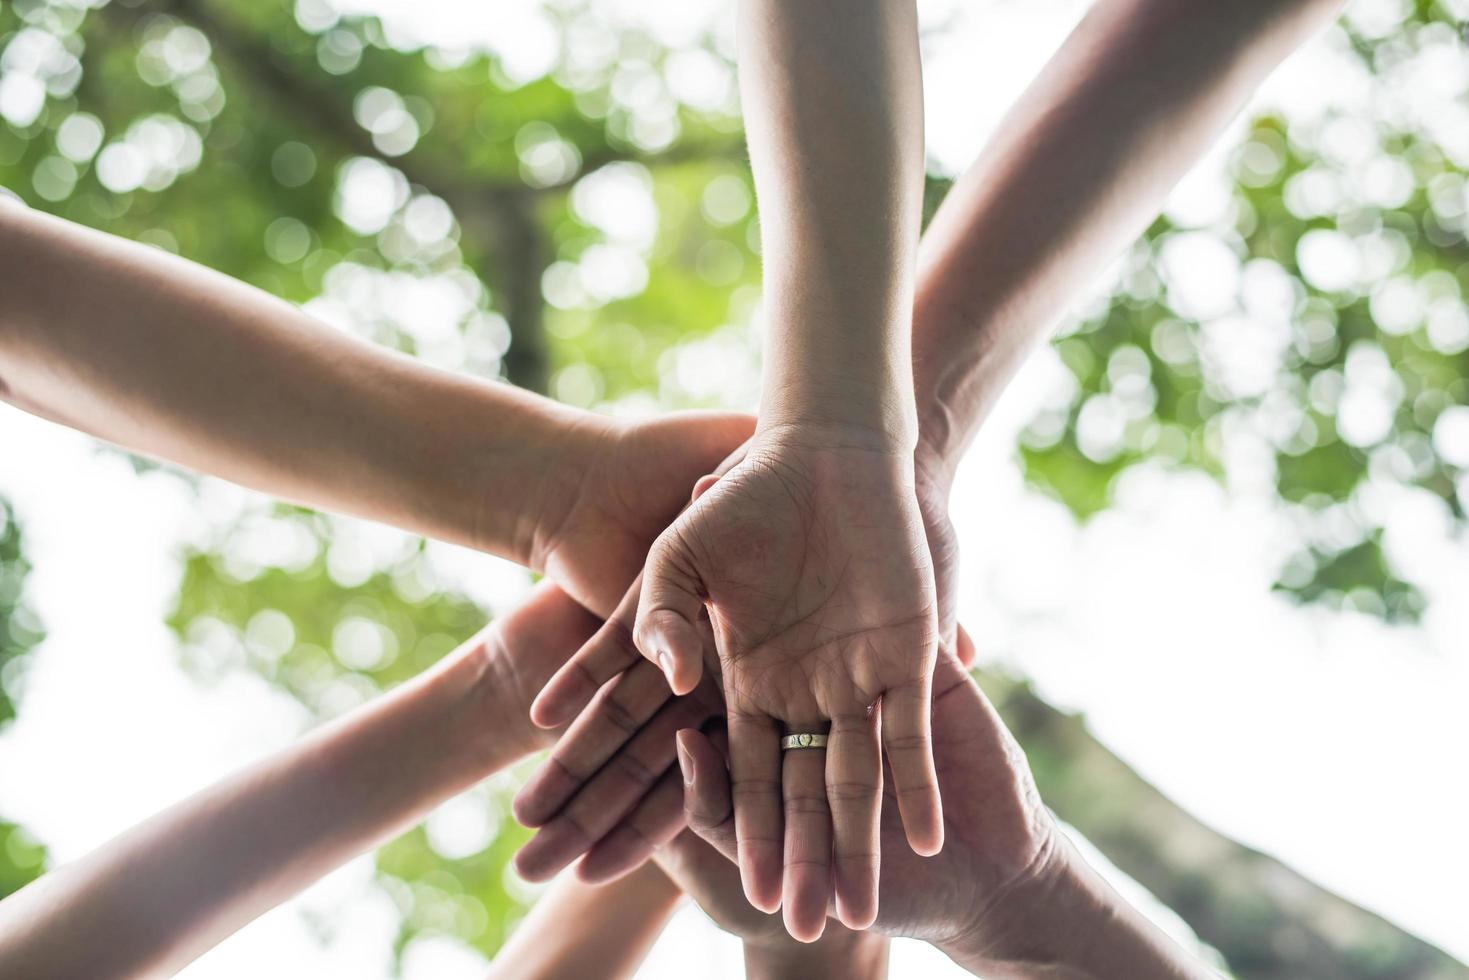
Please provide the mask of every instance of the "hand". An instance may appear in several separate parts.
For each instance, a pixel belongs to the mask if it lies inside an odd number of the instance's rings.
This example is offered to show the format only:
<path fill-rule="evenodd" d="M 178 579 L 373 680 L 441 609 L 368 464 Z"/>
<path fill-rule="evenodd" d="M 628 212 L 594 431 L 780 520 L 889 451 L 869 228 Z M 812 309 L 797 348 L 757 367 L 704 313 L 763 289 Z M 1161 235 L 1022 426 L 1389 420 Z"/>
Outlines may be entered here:
<path fill-rule="evenodd" d="M 484 725 L 487 751 L 495 758 L 513 761 L 540 750 L 555 742 L 561 733 L 534 725 L 529 720 L 529 706 L 545 682 L 597 630 L 600 622 L 552 582 L 541 582 L 515 610 L 497 618 L 480 633 L 482 673 L 480 680 L 494 701 L 494 725 Z"/>
<path fill-rule="evenodd" d="M 1040 875 L 1056 851 L 1058 833 L 1037 792 L 1023 753 L 957 657 L 941 656 L 934 679 L 932 730 L 947 831 L 944 851 L 936 857 L 920 858 L 905 848 L 894 788 L 884 787 L 880 842 L 883 848 L 878 913 L 872 927 L 877 932 L 925 939 L 946 948 L 989 948 L 1012 940 L 990 913 Z M 713 740 L 697 731 L 687 730 L 678 734 L 678 754 L 685 784 L 685 805 L 689 827 L 733 862 L 737 852 L 736 812 L 731 811 L 731 788 L 724 755 Z M 960 631 L 958 644 L 970 655 L 968 638 Z M 1007 923 L 1026 918 L 1018 913 L 1004 916 Z"/>
<path fill-rule="evenodd" d="M 932 726 L 949 835 L 942 855 L 921 861 L 901 847 L 902 832 L 892 791 L 884 792 L 881 838 L 885 853 L 880 882 L 881 901 L 874 931 L 928 940 L 972 973 L 984 976 L 1032 976 L 1043 963 L 1046 975 L 1096 977 L 1212 978 L 1218 976 L 1179 947 L 1129 905 L 1083 861 L 1042 804 L 1023 753 L 958 658 L 943 655 L 935 673 Z M 737 832 L 725 759 L 716 743 L 696 730 L 679 732 L 679 761 L 684 774 L 688 826 L 733 862 L 737 851 Z M 971 657 L 972 646 L 961 629 L 957 635 L 959 649 Z"/>
<path fill-rule="evenodd" d="M 761 912 L 750 906 L 743 895 L 738 868 L 719 851 L 687 829 L 654 853 L 655 864 L 722 929 L 743 941 L 746 976 L 753 977 L 808 977 L 879 978 L 887 976 L 889 938 L 872 932 L 857 932 L 830 921 L 820 940 L 808 945 L 790 938 L 778 915 Z"/>
<path fill-rule="evenodd" d="M 935 641 L 932 581 L 913 488 L 911 455 L 863 444 L 825 450 L 767 434 L 756 438 L 745 458 L 677 520 L 652 551 L 641 594 L 637 645 L 645 654 L 656 650 L 672 664 L 675 689 L 688 690 L 702 675 L 701 613 L 707 595 L 723 676 L 741 803 L 743 876 L 751 902 L 769 911 L 779 906 L 784 892 L 787 925 L 803 939 L 819 935 L 831 886 L 828 869 L 835 841 L 837 901 L 844 922 L 861 929 L 875 913 L 877 803 L 881 774 L 875 706 L 881 700 L 887 746 L 913 845 L 929 853 L 941 845 L 942 831 L 927 734 L 928 686 Z M 821 752 L 806 750 L 781 759 L 777 718 L 798 730 L 821 730 L 832 721 L 830 784 L 836 787 L 834 821 L 828 811 Z M 619 670 L 629 655 L 625 634 L 612 624 L 598 637 Z M 781 882 L 781 767 L 786 762 L 784 784 L 789 820 L 788 878 Z M 585 693 L 611 675 L 591 670 Z M 628 732 L 648 715 L 620 719 Z"/>
<path fill-rule="evenodd" d="M 755 422 L 750 416 L 730 413 L 685 412 L 650 420 L 629 421 L 591 416 L 575 439 L 586 455 L 578 475 L 547 501 L 532 532 L 531 565 L 559 583 L 577 602 L 603 617 L 609 615 L 642 568 L 649 547 L 688 503 L 690 487 L 750 438 Z M 496 501 L 486 500 L 484 506 L 492 509 Z"/>

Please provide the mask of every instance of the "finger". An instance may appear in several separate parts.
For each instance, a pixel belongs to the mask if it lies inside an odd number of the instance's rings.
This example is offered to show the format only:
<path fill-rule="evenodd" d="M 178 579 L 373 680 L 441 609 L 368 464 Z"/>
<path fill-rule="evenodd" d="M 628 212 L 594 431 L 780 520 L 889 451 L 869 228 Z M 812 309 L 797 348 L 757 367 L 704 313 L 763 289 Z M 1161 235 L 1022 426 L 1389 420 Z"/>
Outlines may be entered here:
<path fill-rule="evenodd" d="M 658 851 L 655 857 L 660 868 L 709 915 L 724 929 L 746 937 L 757 936 L 776 936 L 782 927 L 775 917 L 752 908 L 742 895 L 738 869 L 731 859 L 690 830 L 685 830 Z"/>
<path fill-rule="evenodd" d="M 784 809 L 784 871 L 782 908 L 785 925 L 791 936 L 802 942 L 814 942 L 823 933 L 831 891 L 832 817 L 828 802 L 825 778 L 826 750 L 817 748 L 783 751 L 782 782 Z M 796 727 L 800 731 L 818 731 L 826 725 L 822 721 L 818 727 Z"/>
<path fill-rule="evenodd" d="M 942 849 L 944 836 L 941 801 L 933 758 L 930 725 L 930 679 L 925 677 L 920 681 L 892 688 L 883 694 L 881 713 L 882 737 L 908 842 L 916 853 L 927 856 L 935 855 Z"/>
<path fill-rule="evenodd" d="M 686 696 L 669 703 L 638 735 L 604 765 L 576 796 L 526 845 L 523 863 L 530 875 L 553 873 L 631 822 L 618 837 L 624 852 L 641 841 L 648 843 L 634 861 L 607 872 L 611 878 L 644 862 L 655 847 L 683 826 L 681 795 L 674 772 L 676 731 L 706 722 L 712 710 L 708 700 Z M 666 775 L 674 781 L 661 821 L 648 815 L 660 813 L 658 805 L 638 818 L 642 803 Z M 588 872 L 595 873 L 596 863 Z"/>
<path fill-rule="evenodd" d="M 961 664 L 967 669 L 972 668 L 977 656 L 977 652 L 974 642 L 961 623 L 956 625 L 957 634 L 956 645 L 956 653 Z"/>
<path fill-rule="evenodd" d="M 542 826 L 555 815 L 629 742 L 633 740 L 670 700 L 668 689 L 658 669 L 640 660 L 634 667 L 616 678 L 604 688 L 557 743 L 548 758 L 514 798 L 512 811 L 518 821 L 527 826 Z M 665 767 L 672 762 L 672 747 L 670 743 L 666 749 Z M 666 734 L 671 743 L 673 728 Z"/>
<path fill-rule="evenodd" d="M 780 809 L 781 759 L 778 728 L 774 720 L 765 715 L 735 712 L 728 717 L 731 770 L 731 794 L 735 818 L 738 860 L 746 896 L 753 906 L 767 912 L 774 912 L 781 906 L 783 823 Z"/>
<path fill-rule="evenodd" d="M 691 495 L 691 503 L 696 501 L 719 481 L 720 477 L 714 474 L 710 474 L 702 477 L 696 482 Z"/>
<path fill-rule="evenodd" d="M 881 757 L 875 716 L 863 711 L 834 719 L 826 759 L 826 791 L 831 810 L 833 847 L 833 879 L 838 919 L 850 929 L 863 930 L 871 926 L 877 915 L 880 860 L 879 827 L 882 785 Z"/>
<path fill-rule="evenodd" d="M 637 609 L 641 586 L 640 579 L 633 583 L 610 618 L 574 656 L 554 674 L 531 704 L 531 720 L 541 728 L 554 728 L 570 722 L 595 696 L 608 681 L 641 659 L 631 632 Z"/>
<path fill-rule="evenodd" d="M 699 731 L 685 730 L 677 734 L 678 759 L 684 785 L 684 811 L 690 828 L 731 862 L 737 861 L 737 846 L 728 769 L 724 758 L 709 738 Z"/>
<path fill-rule="evenodd" d="M 662 668 L 674 693 L 681 694 L 691 691 L 703 672 L 703 642 L 697 625 L 703 610 L 702 583 L 679 543 L 676 526 L 663 534 L 650 552 L 642 581 L 640 601 L 633 634 L 636 645 L 643 655 Z"/>
<path fill-rule="evenodd" d="M 593 884 L 607 882 L 635 870 L 652 857 L 655 851 L 675 838 L 686 826 L 682 804 L 683 790 L 680 774 L 671 768 L 638 804 L 631 814 L 594 845 L 576 868 L 579 880 Z"/>

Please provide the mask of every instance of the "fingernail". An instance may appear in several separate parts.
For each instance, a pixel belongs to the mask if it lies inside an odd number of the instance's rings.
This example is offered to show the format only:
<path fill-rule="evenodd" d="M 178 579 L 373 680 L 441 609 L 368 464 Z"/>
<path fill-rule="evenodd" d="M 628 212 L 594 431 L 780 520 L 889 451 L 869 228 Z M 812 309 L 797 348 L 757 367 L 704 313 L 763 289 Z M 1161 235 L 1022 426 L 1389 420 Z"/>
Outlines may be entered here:
<path fill-rule="evenodd" d="M 674 665 L 670 654 L 665 650 L 660 650 L 657 655 L 657 660 L 671 687 L 674 682 Z"/>
<path fill-rule="evenodd" d="M 694 764 L 691 756 L 686 749 L 682 738 L 676 737 L 676 750 L 679 766 L 685 786 L 692 786 L 694 781 Z"/>

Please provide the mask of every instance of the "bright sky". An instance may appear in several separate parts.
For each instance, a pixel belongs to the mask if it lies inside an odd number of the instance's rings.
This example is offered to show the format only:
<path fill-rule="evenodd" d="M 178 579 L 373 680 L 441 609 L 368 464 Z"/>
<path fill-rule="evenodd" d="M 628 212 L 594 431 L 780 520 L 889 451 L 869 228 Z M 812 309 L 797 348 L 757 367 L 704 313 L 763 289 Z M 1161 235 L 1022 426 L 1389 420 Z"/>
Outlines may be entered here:
<path fill-rule="evenodd" d="M 1048 700 L 1085 712 L 1092 730 L 1171 797 L 1226 834 L 1276 855 L 1318 882 L 1468 958 L 1469 788 L 1456 747 L 1469 744 L 1469 607 L 1453 600 L 1469 591 L 1469 556 L 1412 497 L 1393 502 L 1394 531 L 1437 597 L 1422 628 L 1393 629 L 1359 616 L 1294 609 L 1269 591 L 1281 519 L 1248 485 L 1226 493 L 1204 478 L 1141 473 L 1126 480 L 1117 509 L 1081 529 L 1058 506 L 1024 490 L 1011 453 L 1015 431 L 1044 399 L 1057 365 L 1043 352 L 1011 391 L 964 468 L 954 505 L 965 553 L 962 613 L 985 658 L 1031 676 Z M 178 671 L 175 638 L 162 623 L 178 580 L 175 547 L 199 534 L 200 520 L 178 482 L 167 475 L 136 476 L 125 462 L 71 433 L 0 407 L 0 491 L 16 505 L 36 567 L 29 595 L 50 630 L 17 722 L 0 740 L 0 811 L 29 827 L 62 859 L 72 858 L 229 769 L 288 743 L 305 724 L 300 710 L 257 678 L 237 677 L 205 689 Z M 944 169 L 959 170 L 1085 6 L 1076 0 L 968 5 L 945 0 L 922 5 L 928 25 L 949 24 L 925 51 L 930 151 Z M 385 977 L 395 914 L 363 858 L 249 927 L 186 972 L 195 979 L 279 974 L 324 977 Z M 537 3 L 465 4 L 449 0 L 354 0 L 436 40 L 483 36 L 536 69 Z M 644 970 L 646 977 L 741 976 L 737 946 L 690 909 L 667 931 Z M 606 1 L 617 16 L 655 21 L 675 40 L 725 6 L 716 0 Z M 482 960 L 450 940 L 423 940 L 408 950 L 407 977 L 478 977 Z M 1321 98 L 1331 53 L 1317 44 L 1288 65 L 1263 97 L 1280 101 Z M 444 551 L 477 592 L 505 601 L 516 578 L 493 560 Z M 929 949 L 910 943 L 899 951 L 894 976 L 940 976 L 945 968 Z M 1179 212 L 1208 210 L 1213 185 L 1207 165 L 1174 199 Z M 207 507 L 228 513 L 249 495 L 212 485 Z"/>

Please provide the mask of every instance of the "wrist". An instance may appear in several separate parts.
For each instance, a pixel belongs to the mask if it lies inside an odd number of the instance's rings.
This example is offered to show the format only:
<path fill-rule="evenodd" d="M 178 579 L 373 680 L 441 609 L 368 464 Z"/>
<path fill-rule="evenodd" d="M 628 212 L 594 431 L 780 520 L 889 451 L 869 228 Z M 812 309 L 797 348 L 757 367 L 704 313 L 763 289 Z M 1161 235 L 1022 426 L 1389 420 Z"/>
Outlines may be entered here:
<path fill-rule="evenodd" d="M 971 972 L 998 980 L 1063 980 L 1087 980 L 1118 976 L 1180 980 L 1214 979 L 1217 975 L 1180 949 L 1128 904 L 1084 861 L 1066 836 L 1053 827 L 1039 856 L 1023 874 L 997 893 L 953 939 L 936 944 L 945 954 Z"/>
<path fill-rule="evenodd" d="M 826 931 L 820 939 L 810 944 L 799 943 L 781 931 L 771 940 L 746 940 L 744 944 L 745 975 L 752 980 L 774 980 L 793 976 L 813 977 L 824 976 L 850 978 L 854 980 L 878 980 L 887 976 L 890 941 L 887 937 L 871 932 L 854 932 L 829 921 Z"/>
<path fill-rule="evenodd" d="M 539 399 L 516 460 L 490 449 L 472 454 L 480 467 L 475 498 L 477 510 L 473 538 L 478 550 L 503 556 L 536 572 L 544 572 L 546 556 L 551 552 L 557 531 L 568 521 L 582 495 L 595 460 L 615 433 L 615 420 Z M 510 496 L 501 491 L 508 482 L 519 488 Z M 506 481 L 507 470 L 517 472 L 521 478 Z"/>
<path fill-rule="evenodd" d="M 802 358 L 800 363 L 784 373 L 777 364 L 768 370 L 759 413 L 759 431 L 774 429 L 835 435 L 912 452 L 919 434 L 919 418 L 916 408 L 912 374 L 906 356 L 889 358 L 878 353 L 867 368 L 841 371 L 831 370 L 817 374 L 799 365 L 810 363 L 815 358 Z"/>
<path fill-rule="evenodd" d="M 482 776 L 504 768 L 541 749 L 547 735 L 532 723 L 529 716 L 529 701 L 519 682 L 521 673 L 513 663 L 503 638 L 502 621 L 498 621 L 482 631 L 446 669 L 445 681 L 455 686 L 459 694 L 450 710 L 459 736 L 450 742 L 462 747 L 466 755 L 465 765 Z"/>

